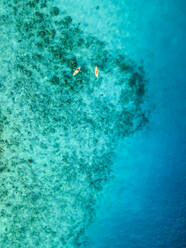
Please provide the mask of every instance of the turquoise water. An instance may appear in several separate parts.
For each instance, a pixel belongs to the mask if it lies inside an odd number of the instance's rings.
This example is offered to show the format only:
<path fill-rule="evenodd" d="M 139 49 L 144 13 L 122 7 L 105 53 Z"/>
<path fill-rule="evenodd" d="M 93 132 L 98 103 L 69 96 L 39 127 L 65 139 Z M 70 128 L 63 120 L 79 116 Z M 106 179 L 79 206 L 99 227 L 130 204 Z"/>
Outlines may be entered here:
<path fill-rule="evenodd" d="M 184 247 L 184 217 L 183 213 L 185 205 L 183 188 L 184 154 L 185 109 L 184 94 L 184 72 L 185 66 L 184 55 L 185 21 L 184 12 L 185 4 L 181 1 L 119 1 L 108 1 L 92 0 L 86 1 L 58 0 L 54 1 L 40 0 L 12 0 L 0 2 L 0 31 L 1 35 L 0 54 L 0 188 L 0 247 L 6 248 L 31 247 L 65 248 L 86 247 L 126 247 L 130 248 L 151 247 Z M 80 65 L 81 71 L 73 78 L 73 72 Z M 95 78 L 94 71 L 96 65 L 99 69 L 99 77 Z"/>

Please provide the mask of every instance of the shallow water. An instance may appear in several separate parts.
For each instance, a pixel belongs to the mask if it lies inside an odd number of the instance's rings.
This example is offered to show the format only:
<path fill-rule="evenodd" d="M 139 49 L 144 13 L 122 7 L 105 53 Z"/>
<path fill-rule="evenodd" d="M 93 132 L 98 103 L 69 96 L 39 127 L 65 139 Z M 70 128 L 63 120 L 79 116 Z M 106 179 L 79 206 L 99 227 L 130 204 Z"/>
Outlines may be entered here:
<path fill-rule="evenodd" d="M 184 33 L 185 21 L 182 2 L 175 3 L 170 0 L 168 5 L 159 1 L 107 1 L 93 0 L 79 2 L 70 0 L 44 1 L 21 1 L 11 0 L 8 5 L 5 0 L 0 3 L 1 27 L 0 61 L 1 65 L 0 90 L 0 146 L 1 150 L 0 159 L 0 247 L 49 247 L 74 247 L 183 247 L 184 241 L 184 202 L 182 169 L 184 169 L 184 140 L 185 120 L 184 114 L 185 101 L 180 105 L 180 99 L 184 99 L 184 59 L 179 60 L 184 48 Z M 93 75 L 96 64 L 100 70 L 98 79 Z M 80 71 L 74 78 L 72 74 L 78 66 L 82 66 Z"/>

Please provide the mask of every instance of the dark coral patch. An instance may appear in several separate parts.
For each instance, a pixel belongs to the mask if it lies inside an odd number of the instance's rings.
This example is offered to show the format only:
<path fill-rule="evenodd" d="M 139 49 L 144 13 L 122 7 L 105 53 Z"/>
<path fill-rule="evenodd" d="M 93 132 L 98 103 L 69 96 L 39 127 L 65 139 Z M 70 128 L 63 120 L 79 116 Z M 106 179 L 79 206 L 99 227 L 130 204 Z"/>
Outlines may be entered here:
<path fill-rule="evenodd" d="M 56 16 L 59 15 L 60 12 L 59 9 L 60 8 L 54 7 L 50 10 L 50 12 L 52 16 Z"/>
<path fill-rule="evenodd" d="M 54 84 L 58 85 L 60 81 L 59 78 L 60 77 L 54 76 L 53 76 L 50 81 L 51 81 L 52 84 Z"/>

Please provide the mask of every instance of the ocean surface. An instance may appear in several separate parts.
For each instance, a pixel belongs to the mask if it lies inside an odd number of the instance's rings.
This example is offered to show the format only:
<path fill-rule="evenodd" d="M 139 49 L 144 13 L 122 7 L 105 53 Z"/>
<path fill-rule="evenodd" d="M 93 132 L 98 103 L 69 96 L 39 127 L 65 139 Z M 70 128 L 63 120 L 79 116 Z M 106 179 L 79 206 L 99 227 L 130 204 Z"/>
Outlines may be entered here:
<path fill-rule="evenodd" d="M 186 168 L 186 81 L 185 77 L 186 63 L 186 3 L 182 0 L 101 0 L 8 0 L 1 0 L 0 5 L 0 132 L 0 248 L 123 248 L 184 248 L 186 244 L 185 218 L 186 200 L 185 190 Z M 80 66 L 80 72 L 73 77 L 74 71 Z M 95 75 L 95 66 L 99 68 L 99 76 Z"/>

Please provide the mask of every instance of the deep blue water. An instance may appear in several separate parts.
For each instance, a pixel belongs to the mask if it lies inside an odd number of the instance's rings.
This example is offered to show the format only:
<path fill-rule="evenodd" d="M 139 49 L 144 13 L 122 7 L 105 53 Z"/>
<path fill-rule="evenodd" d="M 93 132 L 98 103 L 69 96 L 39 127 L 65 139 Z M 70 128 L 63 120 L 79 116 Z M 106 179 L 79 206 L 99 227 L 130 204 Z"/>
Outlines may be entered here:
<path fill-rule="evenodd" d="M 149 86 L 150 102 L 155 103 L 155 108 L 152 112 L 149 125 L 147 130 L 138 133 L 135 137 L 131 137 L 118 148 L 118 155 L 115 167 L 115 179 L 106 191 L 99 212 L 97 221 L 90 230 L 92 247 L 145 248 L 149 247 L 158 248 L 184 248 L 186 243 L 185 222 L 185 210 L 186 206 L 185 191 L 186 141 L 185 137 L 186 127 L 186 81 L 185 77 L 186 59 L 186 32 L 186 17 L 185 15 L 186 5 L 185 1 L 169 1 L 160 1 L 157 8 L 157 1 L 141 1 L 144 3 L 142 8 L 138 10 L 140 15 L 139 22 L 141 35 L 140 52 L 136 54 L 136 57 L 141 56 L 150 63 L 146 65 L 146 70 L 149 76 Z"/>

